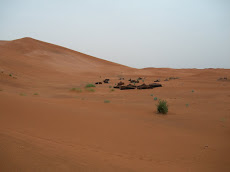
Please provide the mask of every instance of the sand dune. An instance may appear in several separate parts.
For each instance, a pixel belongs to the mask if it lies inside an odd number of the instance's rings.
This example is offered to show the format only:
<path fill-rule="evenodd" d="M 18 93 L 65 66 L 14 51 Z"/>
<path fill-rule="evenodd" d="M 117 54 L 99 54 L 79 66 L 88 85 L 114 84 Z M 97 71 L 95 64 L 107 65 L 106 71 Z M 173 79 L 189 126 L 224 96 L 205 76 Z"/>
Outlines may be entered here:
<path fill-rule="evenodd" d="M 76 51 L 30 38 L 23 38 L 18 40 L 8 41 L 0 41 L 0 167 L 1 171 L 120 171 L 152 171 L 201 172 L 230 171 L 230 81 L 217 81 L 221 77 L 230 77 L 230 69 L 181 69 L 155 68 L 135 69 L 87 55 Z M 119 77 L 125 77 L 124 83 L 129 84 L 128 79 L 142 77 L 141 83 L 150 83 L 159 78 L 163 87 L 149 90 L 112 90 L 112 86 L 119 81 Z M 154 97 L 167 100 L 170 112 L 166 115 L 157 114 Z M 108 77 L 112 81 L 108 84 L 96 85 L 93 92 L 85 89 L 85 84 L 100 81 Z M 168 77 L 178 77 L 179 79 L 164 81 Z M 71 91 L 71 88 L 76 88 L 82 91 Z M 103 103 L 108 99 L 111 103 Z"/>
<path fill-rule="evenodd" d="M 56 72 L 67 74 L 77 74 L 86 72 L 96 73 L 100 73 L 100 70 L 110 69 L 110 73 L 114 70 L 117 71 L 123 69 L 130 68 L 125 66 L 100 59 L 75 51 L 62 47 L 40 41 L 30 38 L 24 38 L 20 39 L 6 42 L 0 46 L 1 59 L 1 63 L 10 70 L 18 70 L 18 72 L 23 72 L 31 76 L 36 75 L 41 75 L 40 72 L 44 72 L 58 73 Z"/>

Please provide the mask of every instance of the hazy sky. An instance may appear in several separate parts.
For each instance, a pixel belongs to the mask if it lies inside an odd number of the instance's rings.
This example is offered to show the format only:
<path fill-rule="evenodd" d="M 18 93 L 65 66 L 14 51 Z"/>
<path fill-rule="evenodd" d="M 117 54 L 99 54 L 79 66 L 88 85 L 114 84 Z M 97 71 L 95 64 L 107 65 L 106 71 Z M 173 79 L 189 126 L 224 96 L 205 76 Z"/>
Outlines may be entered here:
<path fill-rule="evenodd" d="M 138 68 L 149 67 L 195 68 L 230 68 L 230 0 L 0 0 L 0 40 L 10 40 L 25 37 L 29 37 L 56 44 L 91 55 L 111 61 Z"/>

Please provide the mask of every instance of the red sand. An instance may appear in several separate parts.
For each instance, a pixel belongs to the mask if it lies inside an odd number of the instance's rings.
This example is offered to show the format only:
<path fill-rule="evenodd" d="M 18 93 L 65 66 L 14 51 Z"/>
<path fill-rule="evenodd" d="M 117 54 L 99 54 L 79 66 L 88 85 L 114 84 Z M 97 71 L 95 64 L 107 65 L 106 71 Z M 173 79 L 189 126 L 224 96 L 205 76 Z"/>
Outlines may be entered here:
<path fill-rule="evenodd" d="M 230 172 L 230 81 L 216 81 L 221 77 L 230 77 L 230 69 L 159 69 L 155 68 L 135 69 L 103 60 L 61 47 L 29 38 L 24 38 L 19 40 L 9 41 L 0 41 L 0 165 L 1 171 L 116 171 L 142 171 L 210 172 Z M 118 82 L 119 77 L 124 77 L 127 84 L 129 78 L 145 77 L 144 83 L 151 83 L 157 79 L 161 79 L 163 87 L 150 90 L 118 90 L 112 91 L 109 87 Z M 167 100 L 169 107 L 169 113 L 165 116 L 157 114 L 154 97 Z M 106 78 L 110 78 L 112 83 L 97 85 L 94 92 L 87 91 L 84 87 L 87 83 L 101 81 Z M 69 91 L 73 87 L 80 88 L 83 92 Z M 163 81 L 167 77 L 179 77 L 179 79 Z M 104 103 L 104 100 L 110 100 L 110 103 Z"/>

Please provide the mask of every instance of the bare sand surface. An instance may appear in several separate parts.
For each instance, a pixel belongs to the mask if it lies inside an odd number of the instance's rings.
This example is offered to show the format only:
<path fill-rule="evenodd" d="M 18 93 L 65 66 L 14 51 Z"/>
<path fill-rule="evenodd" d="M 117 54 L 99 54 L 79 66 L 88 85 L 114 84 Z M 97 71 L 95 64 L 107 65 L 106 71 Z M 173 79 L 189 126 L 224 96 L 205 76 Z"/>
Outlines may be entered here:
<path fill-rule="evenodd" d="M 180 69 L 154 68 L 136 69 L 103 60 L 61 47 L 30 38 L 24 38 L 12 41 L 0 41 L 0 171 L 115 171 L 120 172 L 125 171 L 190 172 L 230 172 L 230 80 L 216 80 L 221 77 L 230 77 L 230 69 Z M 120 77 L 125 77 L 124 83 L 128 84 L 130 79 L 145 78 L 140 83 L 151 83 L 158 78 L 163 87 L 145 90 L 121 90 L 111 88 L 118 82 Z M 154 97 L 166 100 L 169 106 L 169 111 L 167 115 L 161 115 L 157 113 Z M 101 81 L 108 77 L 111 83 L 98 85 L 91 90 L 85 88 L 86 84 Z M 178 77 L 179 79 L 164 81 L 168 77 Z M 71 88 L 77 88 L 74 92 Z"/>

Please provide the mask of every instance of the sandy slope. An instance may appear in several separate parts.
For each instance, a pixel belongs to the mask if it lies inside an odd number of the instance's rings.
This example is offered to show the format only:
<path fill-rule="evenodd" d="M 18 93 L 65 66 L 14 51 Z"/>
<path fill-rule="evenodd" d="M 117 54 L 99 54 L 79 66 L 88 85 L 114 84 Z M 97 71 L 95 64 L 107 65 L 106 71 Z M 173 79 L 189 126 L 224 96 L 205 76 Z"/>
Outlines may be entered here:
<path fill-rule="evenodd" d="M 216 81 L 220 77 L 230 77 L 230 70 L 222 69 L 157 69 L 153 68 L 135 69 L 110 62 L 93 57 L 61 47 L 29 38 L 25 38 L 17 40 L 0 42 L 0 70 L 4 71 L 0 75 L 0 167 L 1 171 L 145 171 L 210 172 L 219 171 L 226 172 L 230 170 L 230 81 Z M 125 83 L 130 77 L 134 78 L 145 77 L 144 83 L 149 83 L 156 79 L 164 79 L 171 76 L 180 77 L 179 79 L 161 82 L 164 87 L 151 90 L 132 90 L 124 91 L 118 90 L 112 91 L 109 87 L 118 82 L 118 77 L 125 77 Z M 169 113 L 165 116 L 157 115 L 153 96 L 169 101 Z M 103 80 L 105 78 L 111 78 L 111 83 L 97 86 L 94 93 L 84 89 L 85 84 Z M 69 91 L 74 87 L 80 88 L 82 92 Z M 104 103 L 104 100 L 110 100 L 110 103 Z"/>

